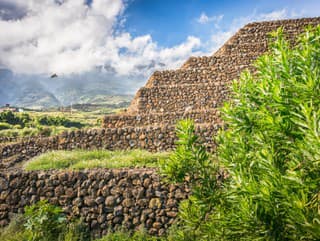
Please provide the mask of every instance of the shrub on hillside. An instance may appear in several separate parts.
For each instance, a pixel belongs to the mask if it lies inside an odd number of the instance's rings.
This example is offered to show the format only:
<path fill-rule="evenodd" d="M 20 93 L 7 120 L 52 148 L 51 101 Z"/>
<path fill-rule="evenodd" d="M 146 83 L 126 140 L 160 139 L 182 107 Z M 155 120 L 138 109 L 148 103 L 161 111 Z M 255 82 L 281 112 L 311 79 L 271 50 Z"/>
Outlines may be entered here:
<path fill-rule="evenodd" d="M 32 120 L 31 119 L 29 115 L 25 113 L 21 114 L 16 114 L 11 111 L 5 111 L 0 113 L 0 122 L 9 123 L 7 124 L 14 125 L 19 125 L 22 127 L 23 127 L 28 123 Z"/>
<path fill-rule="evenodd" d="M 0 121 L 0 130 L 4 130 L 12 128 L 11 127 L 11 125 L 7 123 L 1 123 Z"/>
<path fill-rule="evenodd" d="M 72 121 L 64 117 L 55 116 L 57 117 L 49 116 L 41 116 L 37 118 L 37 123 L 41 124 L 39 125 L 56 126 L 73 127 L 75 127 L 79 128 L 84 127 L 82 126 L 84 125 L 79 122 Z"/>
<path fill-rule="evenodd" d="M 280 29 L 272 35 L 276 39 L 271 45 L 270 53 L 260 58 L 256 63 L 257 72 L 253 75 L 248 72 L 243 73 L 239 82 L 234 82 L 232 101 L 224 106 L 223 111 L 228 130 L 221 133 L 219 139 L 218 157 L 228 168 L 231 176 L 224 195 L 225 201 L 217 207 L 208 226 L 214 238 L 232 239 L 237 238 L 241 240 L 255 239 L 274 240 L 320 240 L 320 234 L 320 117 L 320 25 L 314 29 L 310 29 L 298 38 L 298 44 L 292 48 Z"/>

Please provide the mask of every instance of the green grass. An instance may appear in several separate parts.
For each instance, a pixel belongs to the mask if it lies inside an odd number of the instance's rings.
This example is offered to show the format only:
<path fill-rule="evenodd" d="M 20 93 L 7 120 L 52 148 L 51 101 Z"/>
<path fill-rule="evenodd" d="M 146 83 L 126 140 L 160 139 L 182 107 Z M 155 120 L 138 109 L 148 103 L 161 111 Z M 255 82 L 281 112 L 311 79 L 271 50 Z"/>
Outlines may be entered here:
<path fill-rule="evenodd" d="M 62 169 L 75 169 L 110 168 L 135 167 L 156 167 L 158 164 L 158 162 L 169 158 L 169 152 L 152 153 L 144 150 L 116 151 L 100 150 L 93 150 L 89 151 L 83 150 L 75 150 L 73 151 L 54 151 L 46 153 L 34 158 L 26 163 L 23 167 L 27 170 L 39 170 Z"/>

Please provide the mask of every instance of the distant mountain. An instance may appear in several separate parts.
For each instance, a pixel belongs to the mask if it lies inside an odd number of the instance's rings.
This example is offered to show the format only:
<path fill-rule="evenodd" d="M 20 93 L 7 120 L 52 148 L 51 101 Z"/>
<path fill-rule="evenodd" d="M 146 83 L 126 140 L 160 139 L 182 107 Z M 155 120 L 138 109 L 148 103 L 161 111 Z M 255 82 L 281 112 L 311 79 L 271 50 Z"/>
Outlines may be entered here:
<path fill-rule="evenodd" d="M 118 79 L 113 79 L 109 80 L 107 76 L 98 72 L 93 75 L 87 75 L 63 77 L 51 78 L 48 76 L 35 76 L 15 75 L 10 70 L 4 69 L 0 69 L 0 105 L 9 104 L 21 107 L 40 109 L 63 106 L 68 106 L 72 104 L 91 104 L 104 106 L 127 106 L 133 97 L 132 90 L 128 89 L 128 86 L 124 85 L 124 82 Z"/>
<path fill-rule="evenodd" d="M 12 82 L 13 75 L 11 71 L 4 69 L 0 69 L 0 105 L 4 105 L 8 103 L 12 103 L 13 102 L 20 91 L 19 86 L 13 80 Z"/>
<path fill-rule="evenodd" d="M 55 95 L 45 89 L 43 85 L 36 81 L 30 81 L 29 80 L 28 85 L 24 85 L 19 96 L 17 96 L 13 103 L 15 106 L 32 108 L 34 109 L 38 109 L 54 107 L 61 106 L 61 102 L 55 97 Z"/>

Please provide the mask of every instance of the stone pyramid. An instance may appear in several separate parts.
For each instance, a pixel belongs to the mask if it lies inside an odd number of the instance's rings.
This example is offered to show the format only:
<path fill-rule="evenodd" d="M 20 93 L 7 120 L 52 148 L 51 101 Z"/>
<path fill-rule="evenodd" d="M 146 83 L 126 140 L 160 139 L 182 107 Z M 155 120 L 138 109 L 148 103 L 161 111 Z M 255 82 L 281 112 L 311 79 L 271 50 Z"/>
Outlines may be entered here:
<path fill-rule="evenodd" d="M 265 22 L 250 23 L 243 27 L 232 37 L 216 52 L 212 56 L 196 57 L 190 57 L 179 69 L 173 70 L 156 71 L 149 79 L 144 87 L 140 88 L 126 113 L 121 115 L 105 116 L 103 123 L 104 127 L 118 127 L 160 125 L 173 125 L 180 119 L 187 118 L 191 118 L 198 124 L 208 124 L 216 126 L 221 125 L 218 108 L 228 97 L 231 82 L 239 77 L 240 73 L 245 69 L 253 70 L 252 62 L 268 50 L 268 39 L 269 33 L 283 27 L 284 32 L 289 39 L 293 41 L 308 25 L 314 26 L 320 23 L 320 18 L 302 18 L 304 19 L 285 20 Z"/>

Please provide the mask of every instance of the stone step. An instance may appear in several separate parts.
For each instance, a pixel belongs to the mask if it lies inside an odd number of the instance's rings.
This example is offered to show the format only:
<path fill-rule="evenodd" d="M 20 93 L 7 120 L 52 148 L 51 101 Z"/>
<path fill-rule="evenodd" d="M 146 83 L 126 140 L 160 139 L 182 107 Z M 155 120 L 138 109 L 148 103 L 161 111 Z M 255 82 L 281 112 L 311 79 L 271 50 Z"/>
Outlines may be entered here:
<path fill-rule="evenodd" d="M 116 150 L 120 149 L 124 150 L 129 149 L 145 149 L 153 152 L 160 151 L 169 151 L 173 149 L 177 138 L 175 134 L 175 125 L 151 125 L 153 126 L 136 127 L 87 129 L 67 132 L 56 136 L 46 138 L 30 140 L 7 145 L 0 148 L 0 169 L 15 168 L 20 166 L 22 162 L 26 161 L 42 153 L 54 150 L 64 150 L 85 149 L 89 150 L 100 149 Z M 195 127 L 195 131 L 205 143 L 209 150 L 214 149 L 215 145 L 213 137 L 217 132 L 220 126 L 216 124 L 208 124 L 197 124 Z"/>
<path fill-rule="evenodd" d="M 277 29 L 278 28 L 273 28 L 268 31 L 259 32 L 251 33 L 247 32 L 242 34 L 236 35 L 236 36 L 233 40 L 232 44 L 243 44 L 248 43 L 246 44 L 252 43 L 267 42 L 270 37 L 270 33 L 271 33 Z M 303 32 L 304 28 L 298 29 L 291 29 L 286 26 L 284 29 L 284 34 L 289 38 L 295 37 L 301 33 Z"/>
<path fill-rule="evenodd" d="M 241 28 L 238 33 L 240 34 L 245 33 L 253 33 L 266 32 L 270 32 L 280 27 L 284 27 L 285 30 L 288 30 L 297 31 L 301 29 L 303 30 L 306 26 L 311 25 L 316 25 L 320 24 L 320 17 L 317 17 L 313 18 L 306 18 L 294 19 L 280 20 L 270 21 L 256 22 L 250 23 Z"/>
<path fill-rule="evenodd" d="M 149 88 L 142 88 L 138 91 L 134 100 L 132 103 L 136 113 L 146 113 L 171 112 L 183 112 L 189 110 L 210 109 L 215 108 L 225 101 L 229 92 L 229 87 L 225 81 L 209 84 L 189 84 L 166 86 L 160 86 Z"/>
<path fill-rule="evenodd" d="M 183 69 L 184 70 L 198 69 L 212 71 L 216 71 L 220 70 L 223 66 L 229 66 L 231 62 L 232 63 L 241 63 L 242 65 L 246 64 L 250 64 L 252 60 L 258 58 L 256 57 L 260 54 L 255 52 L 233 53 L 232 52 L 228 55 L 222 56 L 208 56 L 194 57 L 190 57 L 183 65 L 179 70 Z M 236 68 L 233 65 L 232 68 Z M 216 73 L 214 74 L 218 74 L 220 73 Z"/>
<path fill-rule="evenodd" d="M 260 42 L 266 44 L 267 42 L 269 33 L 276 30 L 280 27 L 284 27 L 284 33 L 287 34 L 289 39 L 293 42 L 293 39 L 298 35 L 303 32 L 308 25 L 314 26 L 320 24 L 320 18 L 318 18 L 285 20 L 277 21 L 264 22 L 252 23 L 248 24 L 242 28 L 221 47 L 214 55 L 219 56 L 226 55 L 230 53 L 230 51 L 228 51 L 229 45 L 248 44 L 254 44 Z"/>
<path fill-rule="evenodd" d="M 132 115 L 108 115 L 103 118 L 102 125 L 103 128 L 119 128 L 131 126 L 133 127 L 155 125 L 162 125 L 164 124 L 175 125 L 178 120 L 190 118 L 197 124 L 206 123 L 210 123 L 221 124 L 219 109 L 214 108 L 212 109 L 195 110 L 184 112 L 172 112 L 156 113 L 150 114 L 140 113 Z"/>
<path fill-rule="evenodd" d="M 247 54 L 248 56 L 252 57 L 251 61 L 255 59 L 265 53 L 268 49 L 268 44 L 267 40 L 263 41 L 265 42 L 261 41 L 258 43 L 252 43 L 230 44 L 226 44 L 224 47 L 224 51 L 221 57 L 231 55 L 229 54 L 239 55 L 239 56 Z M 235 64 L 242 63 L 243 59 L 246 63 L 250 62 L 248 58 L 239 58 L 237 63 Z"/>
<path fill-rule="evenodd" d="M 238 77 L 241 72 L 246 68 L 250 67 L 250 63 L 257 58 L 257 55 L 250 54 L 249 56 L 243 55 L 234 55 L 229 57 L 209 58 L 207 63 L 203 60 L 206 58 L 190 60 L 190 62 L 185 64 L 181 69 L 174 70 L 160 71 L 156 71 L 150 78 L 147 83 L 145 87 L 150 88 L 158 86 L 178 85 L 185 84 L 212 84 L 220 81 L 224 81 L 228 82 Z"/>

